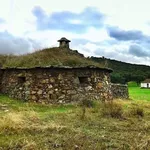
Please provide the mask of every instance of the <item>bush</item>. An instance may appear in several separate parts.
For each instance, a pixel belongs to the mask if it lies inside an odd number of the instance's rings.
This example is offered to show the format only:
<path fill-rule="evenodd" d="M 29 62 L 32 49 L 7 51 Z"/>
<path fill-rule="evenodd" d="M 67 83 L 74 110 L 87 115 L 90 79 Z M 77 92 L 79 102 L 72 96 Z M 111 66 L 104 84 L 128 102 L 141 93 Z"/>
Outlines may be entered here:
<path fill-rule="evenodd" d="M 112 101 L 108 102 L 104 102 L 102 109 L 102 115 L 105 116 L 111 117 L 114 118 L 122 118 L 123 116 L 122 117 L 123 113 L 122 105 Z"/>

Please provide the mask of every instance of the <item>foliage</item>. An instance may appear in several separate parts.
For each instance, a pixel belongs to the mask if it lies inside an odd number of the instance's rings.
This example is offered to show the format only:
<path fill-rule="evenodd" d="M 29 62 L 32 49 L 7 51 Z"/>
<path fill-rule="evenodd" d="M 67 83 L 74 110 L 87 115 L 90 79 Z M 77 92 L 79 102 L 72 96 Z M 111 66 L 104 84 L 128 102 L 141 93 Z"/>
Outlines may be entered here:
<path fill-rule="evenodd" d="M 119 61 L 109 59 L 102 57 L 103 58 L 91 57 L 91 61 L 92 60 L 101 64 L 102 65 L 104 65 L 107 60 L 107 66 L 108 68 L 112 68 L 113 69 L 113 73 L 111 75 L 111 81 L 114 83 L 123 83 L 123 84 L 128 82 L 130 81 L 134 81 L 138 84 L 142 81 L 147 78 L 150 78 L 150 66 L 142 65 L 131 64 Z"/>

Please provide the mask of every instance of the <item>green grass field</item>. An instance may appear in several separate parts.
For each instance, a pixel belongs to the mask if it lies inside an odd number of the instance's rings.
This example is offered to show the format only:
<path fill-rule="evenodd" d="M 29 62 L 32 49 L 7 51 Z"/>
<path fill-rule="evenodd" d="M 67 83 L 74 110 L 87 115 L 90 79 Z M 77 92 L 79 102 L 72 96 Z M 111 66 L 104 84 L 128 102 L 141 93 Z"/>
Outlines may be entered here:
<path fill-rule="evenodd" d="M 128 85 L 129 89 L 129 95 L 131 99 L 136 100 L 146 100 L 150 101 L 150 89 L 141 89 L 140 86 L 136 86 L 138 85 L 134 82 L 130 82 Z"/>
<path fill-rule="evenodd" d="M 120 150 L 131 150 L 138 149 L 143 150 L 150 149 L 150 103 L 147 101 L 136 101 L 128 100 L 124 101 L 120 100 L 115 101 L 109 104 L 105 103 L 96 102 L 93 108 L 82 107 L 76 104 L 72 105 L 47 105 L 41 104 L 27 103 L 19 101 L 9 98 L 6 96 L 0 95 L 0 150 L 55 150 L 53 149 L 62 150 Z"/>

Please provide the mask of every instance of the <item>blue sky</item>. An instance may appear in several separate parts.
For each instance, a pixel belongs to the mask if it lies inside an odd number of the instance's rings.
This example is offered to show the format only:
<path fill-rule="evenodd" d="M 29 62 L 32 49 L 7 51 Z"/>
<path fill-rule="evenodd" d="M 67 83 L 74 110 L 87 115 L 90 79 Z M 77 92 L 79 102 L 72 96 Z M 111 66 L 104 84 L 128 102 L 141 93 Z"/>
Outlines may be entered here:
<path fill-rule="evenodd" d="M 0 0 L 3 5 L 0 10 L 0 54 L 23 54 L 33 52 L 41 48 L 58 46 L 57 40 L 64 36 L 73 42 L 70 43 L 72 49 L 78 50 L 78 51 L 86 56 L 90 56 L 105 57 L 131 63 L 150 65 L 150 26 L 149 7 L 150 3 L 149 0 L 92 0 L 81 0 L 83 1 L 65 0 L 62 1 L 58 0 L 53 1 L 51 0 L 19 0 Z"/>

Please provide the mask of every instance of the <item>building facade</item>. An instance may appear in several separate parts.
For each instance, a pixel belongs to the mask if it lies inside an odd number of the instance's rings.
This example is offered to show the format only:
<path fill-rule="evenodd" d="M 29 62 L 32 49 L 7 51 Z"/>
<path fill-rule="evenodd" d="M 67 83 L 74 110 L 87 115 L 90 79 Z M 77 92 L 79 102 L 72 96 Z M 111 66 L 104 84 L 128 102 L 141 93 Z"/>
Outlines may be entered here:
<path fill-rule="evenodd" d="M 112 70 L 104 68 L 100 68 L 92 66 L 82 67 L 67 67 L 65 66 L 61 67 L 53 66 L 48 67 L 25 68 L 12 68 L 2 69 L 0 74 L 1 78 L 0 84 L 1 82 L 1 93 L 6 94 L 13 98 L 20 99 L 26 101 L 30 101 L 42 103 L 64 103 L 77 102 L 83 99 L 87 99 L 108 100 L 112 99 L 112 96 L 110 80 L 110 74 Z"/>

